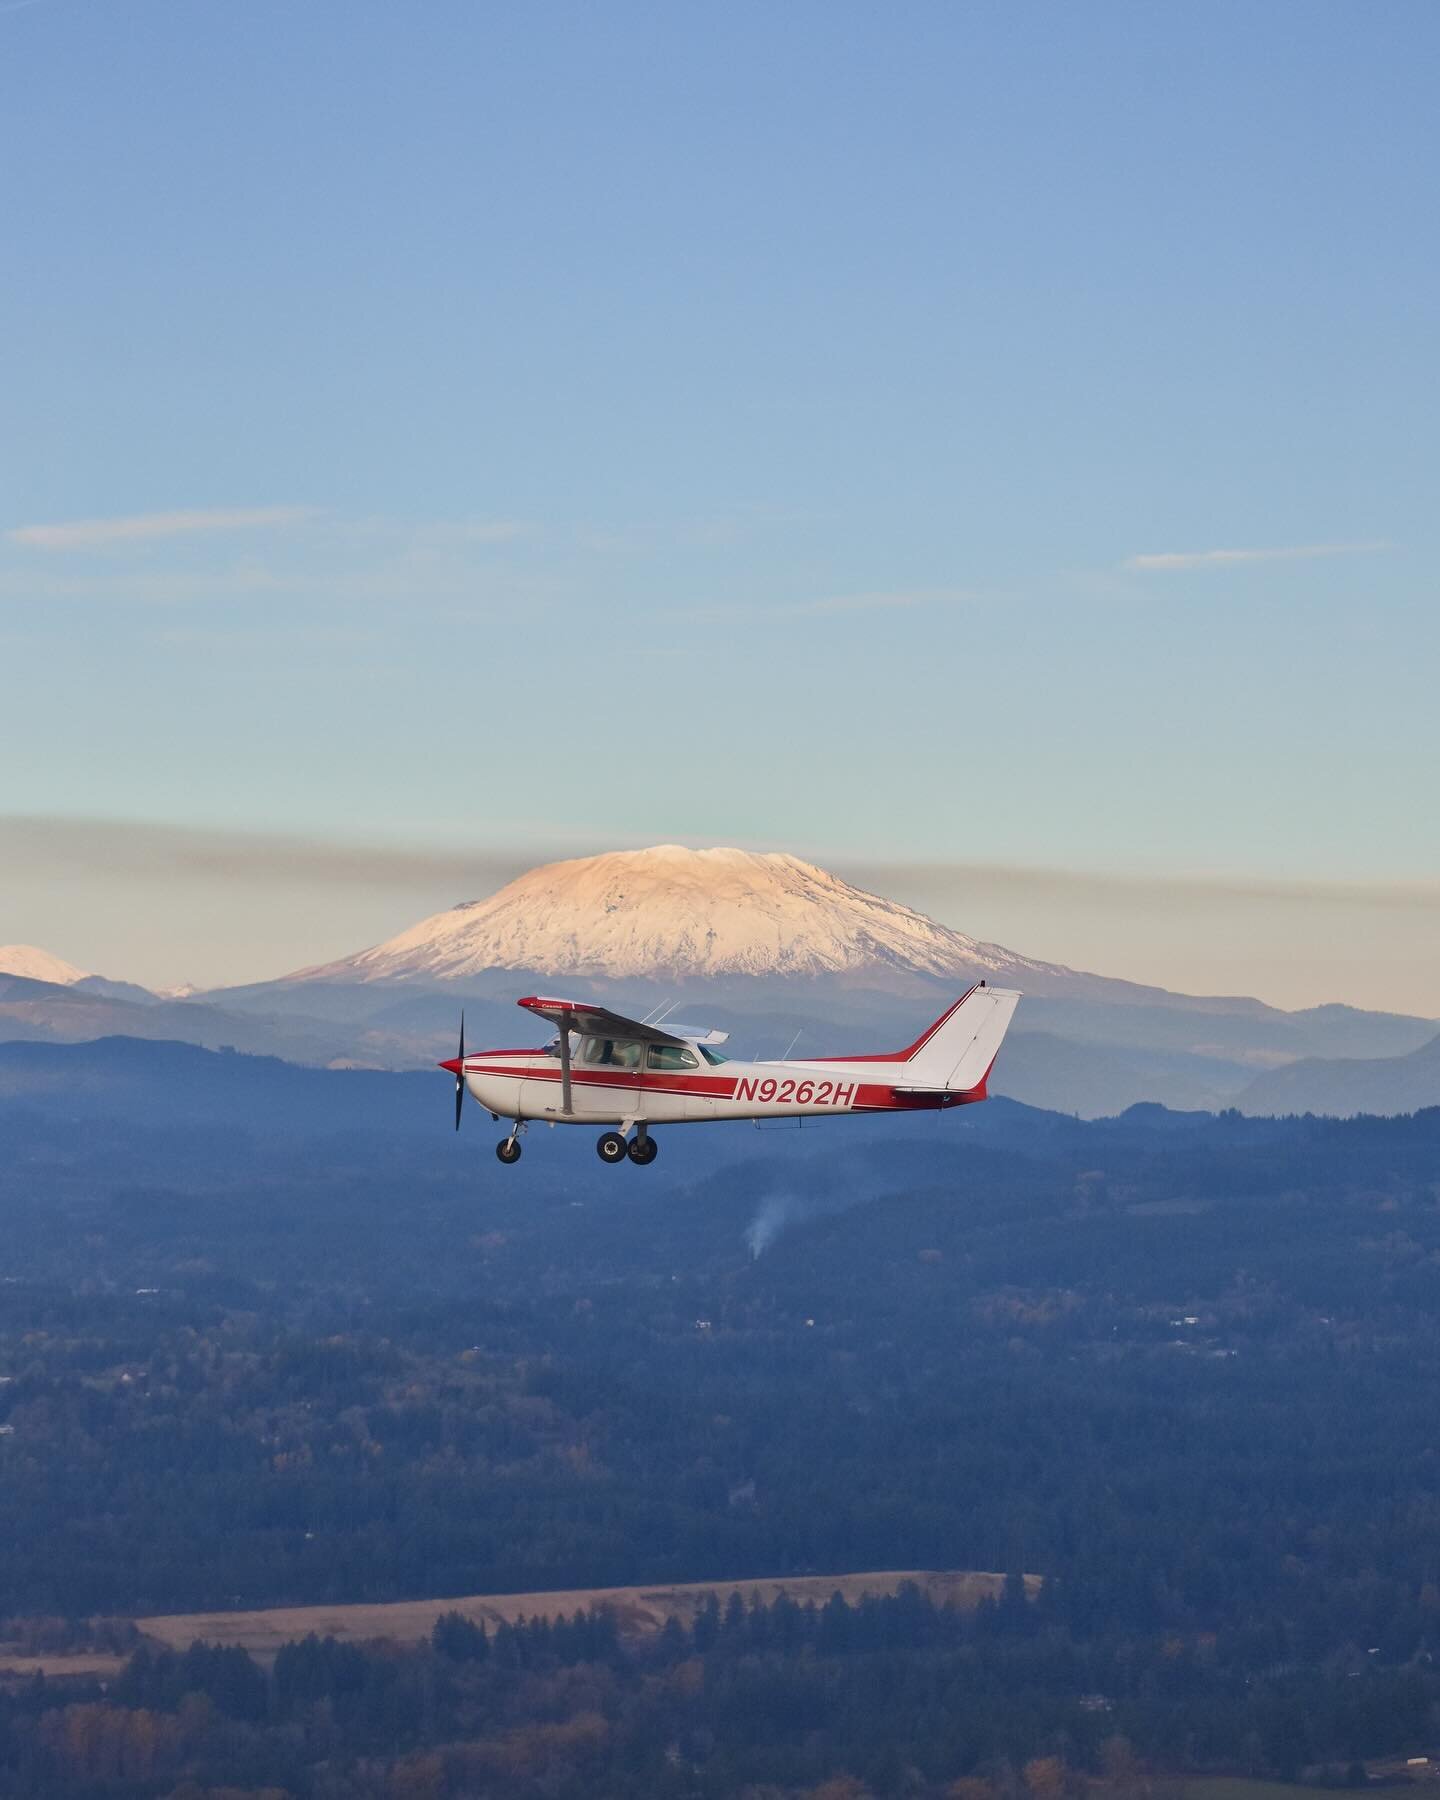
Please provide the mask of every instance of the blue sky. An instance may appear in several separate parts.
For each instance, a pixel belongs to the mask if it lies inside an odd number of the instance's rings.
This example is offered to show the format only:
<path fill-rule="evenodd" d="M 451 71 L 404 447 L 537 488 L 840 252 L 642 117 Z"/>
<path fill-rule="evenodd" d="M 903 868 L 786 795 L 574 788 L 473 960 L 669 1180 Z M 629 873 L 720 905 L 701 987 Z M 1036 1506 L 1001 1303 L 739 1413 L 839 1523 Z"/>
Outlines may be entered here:
<path fill-rule="evenodd" d="M 11 250 L 0 295 L 1 814 L 517 857 L 667 840 L 788 848 L 843 867 L 979 866 L 1135 881 L 1135 899 L 1084 906 L 963 882 L 935 911 L 1026 950 L 1179 984 L 1365 1000 L 1364 963 L 1403 948 L 1385 1003 L 1405 1004 L 1417 960 L 1435 945 L 1437 240 L 1440 158 L 1431 87 L 1440 23 L 1433 4 L 589 7 L 42 0 L 0 9 L 0 182 Z M 324 905 L 336 955 L 457 893 L 291 891 L 269 865 L 185 925 L 193 974 L 265 973 L 310 944 L 297 915 Z M 118 890 L 104 927 L 57 893 L 55 868 L 11 857 L 0 935 L 162 974 L 183 892 L 162 864 Z M 1270 895 L 1252 933 L 1203 912 L 1214 885 Z M 1345 917 L 1341 977 L 1325 947 L 1355 883 L 1372 911 Z M 1193 888 L 1172 934 L 1149 878 Z"/>

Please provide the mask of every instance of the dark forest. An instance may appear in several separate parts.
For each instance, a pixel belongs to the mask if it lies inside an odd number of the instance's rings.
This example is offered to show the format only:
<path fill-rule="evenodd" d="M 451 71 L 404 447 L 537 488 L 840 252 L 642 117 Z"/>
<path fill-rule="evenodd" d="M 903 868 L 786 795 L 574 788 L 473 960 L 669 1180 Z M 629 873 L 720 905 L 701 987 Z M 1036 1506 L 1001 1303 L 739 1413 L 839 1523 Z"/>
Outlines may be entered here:
<path fill-rule="evenodd" d="M 432 1086 L 384 1077 L 347 1122 L 343 1088 L 309 1109 L 279 1064 L 245 1068 L 235 1118 L 146 1116 L 143 1067 L 115 1105 L 85 1086 L 72 1101 L 11 1095 L 0 1110 L 0 1606 L 12 1642 L 40 1629 L 133 1650 L 132 1620 L 159 1612 L 689 1581 L 715 1584 L 715 1611 L 639 1644 L 601 1615 L 470 1639 L 458 1620 L 424 1647 L 301 1644 L 267 1668 L 238 1651 L 139 1649 L 109 1683 L 12 1682 L 0 1703 L 0 1793 L 153 1796 L 238 1786 L 308 1795 L 802 1792 L 849 1780 L 855 1792 L 986 1794 L 1214 1772 L 1356 1782 L 1367 1760 L 1426 1752 L 1440 1735 L 1440 1444 L 1440 1112 L 1387 1121 L 1252 1120 L 1145 1109 L 1087 1124 L 1001 1102 L 916 1128 L 671 1132 L 654 1169 L 608 1172 L 562 1134 L 535 1135 L 520 1172 L 499 1170 L 482 1131 L 451 1141 Z M 962 1615 L 910 1596 L 816 1608 L 751 1603 L 747 1580 L 905 1568 L 1008 1571 L 1005 1598 Z M 198 1115 L 241 1059 L 192 1052 Z"/>

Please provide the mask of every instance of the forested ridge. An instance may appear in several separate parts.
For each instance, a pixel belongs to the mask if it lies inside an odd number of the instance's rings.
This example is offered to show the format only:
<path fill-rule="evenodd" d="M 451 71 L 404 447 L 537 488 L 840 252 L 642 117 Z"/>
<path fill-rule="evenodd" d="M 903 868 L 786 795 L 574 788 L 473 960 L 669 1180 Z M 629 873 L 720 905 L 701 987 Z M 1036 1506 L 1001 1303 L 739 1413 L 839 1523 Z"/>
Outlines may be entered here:
<path fill-rule="evenodd" d="M 714 1582 L 720 1603 L 749 1577 L 873 1568 L 989 1568 L 1042 1575 L 1042 1595 L 964 1617 L 896 1600 L 881 1642 L 821 1637 L 823 1610 L 702 1642 L 612 1642 L 593 1620 L 587 1654 L 533 1627 L 528 1649 L 356 1651 L 348 1680 L 420 1695 L 386 1741 L 374 1707 L 351 1720 L 333 1694 L 281 1700 L 281 1675 L 216 1652 L 245 1703 L 216 1694 L 213 1667 L 146 1651 L 107 1695 L 21 1687 L 4 1701 L 0 1792 L 92 1791 L 154 1795 L 225 1779 L 209 1731 L 244 1740 L 248 1784 L 295 1792 L 573 1793 L 799 1791 L 847 1774 L 878 1792 L 937 1792 L 962 1779 L 1020 1792 L 1027 1763 L 1055 1762 L 1062 1782 L 1210 1768 L 1281 1774 L 1429 1747 L 1439 1738 L 1440 1540 L 1440 1113 L 1386 1121 L 1247 1120 L 1142 1110 L 1088 1125 L 997 1102 L 951 1120 L 804 1133 L 670 1132 L 653 1170 L 603 1171 L 583 1134 L 534 1134 L 519 1172 L 498 1171 L 486 1142 L 392 1131 L 244 1117 L 196 1124 L 6 1100 L 0 1112 L 0 1613 L 22 1624 L 170 1611 L 676 1581 Z M 144 1715 L 169 1750 L 149 1771 L 63 1759 L 68 1708 L 90 1705 L 72 1729 L 103 1744 L 110 1714 Z M 573 1754 L 496 1756 L 541 1729 L 571 1729 Z"/>

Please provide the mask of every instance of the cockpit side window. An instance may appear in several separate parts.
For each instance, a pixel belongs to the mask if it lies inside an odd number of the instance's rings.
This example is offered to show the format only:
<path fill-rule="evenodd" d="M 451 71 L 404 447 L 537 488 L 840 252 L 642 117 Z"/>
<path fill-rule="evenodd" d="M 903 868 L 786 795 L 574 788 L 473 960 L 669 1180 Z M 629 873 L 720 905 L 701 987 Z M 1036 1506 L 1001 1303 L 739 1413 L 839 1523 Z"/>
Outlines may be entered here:
<path fill-rule="evenodd" d="M 656 1071 L 678 1071 L 698 1068 L 699 1064 L 695 1056 L 689 1049 L 679 1046 L 652 1044 L 647 1049 L 646 1065 L 648 1069 Z"/>
<path fill-rule="evenodd" d="M 641 1065 L 641 1045 L 636 1041 L 589 1036 L 583 1040 L 578 1060 L 585 1065 L 638 1071 Z"/>

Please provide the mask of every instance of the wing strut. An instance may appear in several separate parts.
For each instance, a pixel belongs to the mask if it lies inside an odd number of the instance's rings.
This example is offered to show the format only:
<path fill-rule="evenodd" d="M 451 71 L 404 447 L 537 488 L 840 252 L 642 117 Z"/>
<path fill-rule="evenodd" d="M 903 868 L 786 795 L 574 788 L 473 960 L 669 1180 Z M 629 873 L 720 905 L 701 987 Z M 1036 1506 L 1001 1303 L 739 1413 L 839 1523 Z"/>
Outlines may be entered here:
<path fill-rule="evenodd" d="M 573 1016 L 567 1012 L 561 1019 L 559 1039 L 559 1050 L 561 1066 L 561 1096 L 563 1113 L 569 1115 L 572 1110 L 570 1033 Z"/>

